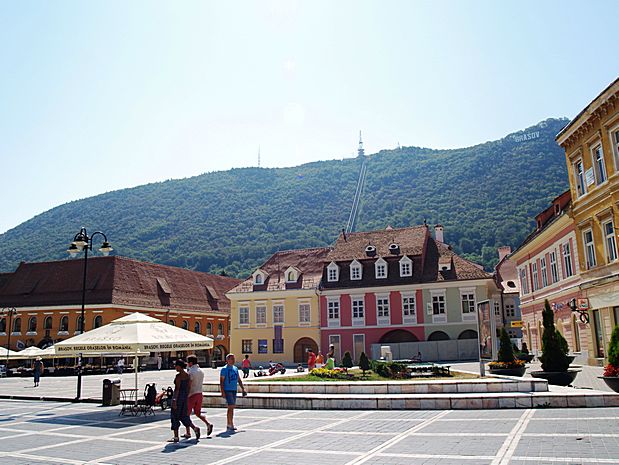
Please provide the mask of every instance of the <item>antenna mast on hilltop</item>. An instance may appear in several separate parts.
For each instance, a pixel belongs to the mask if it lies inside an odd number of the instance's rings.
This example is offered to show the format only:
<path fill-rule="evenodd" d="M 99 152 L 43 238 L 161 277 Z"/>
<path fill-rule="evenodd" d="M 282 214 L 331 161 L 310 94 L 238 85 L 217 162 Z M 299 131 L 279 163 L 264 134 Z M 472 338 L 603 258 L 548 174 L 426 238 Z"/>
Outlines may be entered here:
<path fill-rule="evenodd" d="M 358 155 L 359 157 L 363 157 L 365 155 L 364 150 L 362 138 L 362 133 L 360 129 L 359 134 L 359 140 L 358 151 Z"/>
<path fill-rule="evenodd" d="M 353 200 L 352 208 L 351 209 L 345 231 L 349 233 L 354 231 L 356 219 L 358 214 L 359 206 L 367 171 L 367 159 L 364 152 L 363 143 L 360 130 L 359 135 L 358 157 L 362 158 L 362 164 Z"/>
<path fill-rule="evenodd" d="M 259 169 L 260 165 L 260 161 L 261 162 L 260 158 L 261 158 L 260 150 L 260 146 L 259 144 L 258 153 L 258 161 L 257 165 Z"/>

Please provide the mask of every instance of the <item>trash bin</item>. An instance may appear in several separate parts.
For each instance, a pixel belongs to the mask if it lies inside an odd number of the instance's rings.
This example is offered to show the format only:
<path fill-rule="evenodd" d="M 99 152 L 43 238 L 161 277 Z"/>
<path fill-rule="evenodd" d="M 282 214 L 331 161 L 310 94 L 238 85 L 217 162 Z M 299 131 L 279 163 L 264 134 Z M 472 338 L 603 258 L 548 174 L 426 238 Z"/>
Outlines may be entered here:
<path fill-rule="evenodd" d="M 121 379 L 115 379 L 111 380 L 109 379 L 104 379 L 103 381 L 102 402 L 103 406 L 115 406 L 120 404 L 120 389 Z"/>

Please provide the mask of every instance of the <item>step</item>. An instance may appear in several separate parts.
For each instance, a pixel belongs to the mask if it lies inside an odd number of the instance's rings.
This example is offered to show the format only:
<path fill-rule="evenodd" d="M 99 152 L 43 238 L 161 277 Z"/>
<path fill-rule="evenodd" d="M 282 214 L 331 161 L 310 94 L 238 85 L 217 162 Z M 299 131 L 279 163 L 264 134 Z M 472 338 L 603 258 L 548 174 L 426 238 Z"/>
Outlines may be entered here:
<path fill-rule="evenodd" d="M 546 392 L 457 393 L 441 394 L 313 394 L 290 394 L 252 393 L 245 397 L 238 396 L 237 408 L 250 408 L 295 410 L 299 409 L 310 410 L 373 410 L 382 410 L 485 409 L 516 408 L 540 408 L 551 407 L 555 408 L 584 407 L 619 407 L 619 394 L 598 391 L 582 390 L 568 388 Z M 203 407 L 225 407 L 225 399 L 217 392 L 204 392 Z"/>
<path fill-rule="evenodd" d="M 433 380 L 399 381 L 388 381 L 374 382 L 370 381 L 340 382 L 307 382 L 277 381 L 273 382 L 263 381 L 253 381 L 244 383 L 248 393 L 294 394 L 320 394 L 324 395 L 345 394 L 434 394 L 457 393 L 527 392 L 548 392 L 548 384 L 546 380 L 534 378 L 492 377 L 494 378 Z M 216 383 L 207 383 L 203 385 L 203 392 L 220 392 L 220 386 Z"/>

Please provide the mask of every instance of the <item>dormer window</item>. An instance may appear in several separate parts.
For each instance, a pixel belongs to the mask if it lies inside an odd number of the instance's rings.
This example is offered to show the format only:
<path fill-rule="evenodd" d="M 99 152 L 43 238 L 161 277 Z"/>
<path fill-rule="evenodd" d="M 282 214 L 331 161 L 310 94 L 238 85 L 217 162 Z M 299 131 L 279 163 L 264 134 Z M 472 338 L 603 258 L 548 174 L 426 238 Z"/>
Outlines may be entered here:
<path fill-rule="evenodd" d="M 389 252 L 394 255 L 399 255 L 400 251 L 400 248 L 398 244 L 394 243 L 393 243 L 389 245 Z"/>
<path fill-rule="evenodd" d="M 352 260 L 354 261 L 350 264 L 350 279 L 353 280 L 361 280 L 362 278 L 362 267 L 360 263 L 356 260 Z"/>
<path fill-rule="evenodd" d="M 365 252 L 368 257 L 372 257 L 376 255 L 376 247 L 370 244 L 366 246 L 365 251 Z"/>
<path fill-rule="evenodd" d="M 299 277 L 299 273 L 297 269 L 296 268 L 291 266 L 286 270 L 285 274 L 286 282 L 289 283 L 295 283 L 297 282 Z"/>
<path fill-rule="evenodd" d="M 375 275 L 376 279 L 383 279 L 387 278 L 387 263 L 384 259 L 380 258 L 375 262 Z"/>
<path fill-rule="evenodd" d="M 327 281 L 330 282 L 337 282 L 339 279 L 339 266 L 333 262 L 331 262 L 327 267 Z"/>
<path fill-rule="evenodd" d="M 263 285 L 265 282 L 266 277 L 265 273 L 261 270 L 256 270 L 253 275 L 253 281 L 254 285 Z"/>
<path fill-rule="evenodd" d="M 400 271 L 400 277 L 408 277 L 412 276 L 412 261 L 409 257 L 405 256 L 399 261 Z"/>

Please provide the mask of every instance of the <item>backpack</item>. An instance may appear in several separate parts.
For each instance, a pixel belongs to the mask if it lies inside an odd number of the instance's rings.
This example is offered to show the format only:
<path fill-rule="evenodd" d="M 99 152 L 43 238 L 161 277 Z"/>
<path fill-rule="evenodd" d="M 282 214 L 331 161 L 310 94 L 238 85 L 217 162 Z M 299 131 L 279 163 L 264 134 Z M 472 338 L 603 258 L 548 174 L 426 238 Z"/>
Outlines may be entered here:
<path fill-rule="evenodd" d="M 151 383 L 153 384 L 148 384 L 146 388 L 145 403 L 148 405 L 155 405 L 155 403 L 158 392 L 157 392 L 155 383 Z"/>

